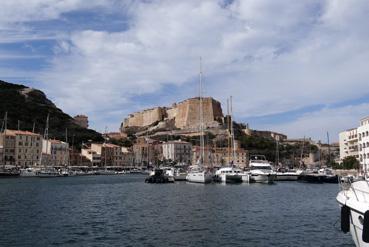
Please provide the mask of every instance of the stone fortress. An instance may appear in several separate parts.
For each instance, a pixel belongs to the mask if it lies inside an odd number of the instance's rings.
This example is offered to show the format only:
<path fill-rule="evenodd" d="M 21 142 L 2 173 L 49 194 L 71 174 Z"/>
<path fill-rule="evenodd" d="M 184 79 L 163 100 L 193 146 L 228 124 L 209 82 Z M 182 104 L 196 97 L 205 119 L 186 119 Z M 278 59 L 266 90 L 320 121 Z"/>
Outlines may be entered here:
<path fill-rule="evenodd" d="M 125 119 L 121 125 L 121 130 L 123 133 L 125 129 L 133 127 L 134 128 L 143 128 L 155 126 L 166 127 L 170 126 L 172 128 L 183 130 L 198 130 L 200 121 L 200 97 L 190 98 L 178 103 L 173 104 L 171 107 L 156 107 L 131 114 Z M 204 127 L 207 128 L 216 128 L 223 124 L 224 118 L 220 102 L 210 97 L 203 97 L 203 105 Z"/>

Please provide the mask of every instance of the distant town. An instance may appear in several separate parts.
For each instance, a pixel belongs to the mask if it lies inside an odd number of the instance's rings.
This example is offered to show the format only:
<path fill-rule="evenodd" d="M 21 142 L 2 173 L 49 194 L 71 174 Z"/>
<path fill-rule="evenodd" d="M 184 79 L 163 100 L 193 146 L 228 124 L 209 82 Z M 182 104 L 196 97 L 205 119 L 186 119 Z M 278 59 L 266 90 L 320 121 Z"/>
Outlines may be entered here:
<path fill-rule="evenodd" d="M 211 97 L 203 98 L 205 137 L 205 149 L 201 150 L 199 140 L 199 98 L 191 98 L 168 107 L 156 107 L 131 114 L 122 122 L 119 132 L 103 133 L 104 140 L 100 142 L 87 141 L 79 144 L 70 141 L 51 138 L 43 134 L 25 130 L 4 129 L 0 135 L 0 163 L 8 167 L 14 166 L 20 168 L 48 165 L 57 168 L 68 167 L 83 168 L 94 167 L 123 170 L 140 169 L 162 165 L 172 165 L 187 166 L 196 163 L 203 150 L 205 154 L 203 162 L 206 167 L 218 167 L 232 164 L 242 169 L 248 167 L 250 154 L 263 154 L 277 166 L 312 168 L 324 166 L 339 166 L 347 156 L 354 156 L 362 162 L 366 160 L 365 148 L 369 146 L 368 119 L 362 119 L 360 128 L 345 131 L 340 133 L 340 143 L 326 143 L 316 142 L 307 137 L 296 139 L 288 139 L 287 135 L 266 130 L 259 130 L 251 129 L 248 124 L 237 123 L 232 120 L 229 104 L 225 115 L 219 102 Z M 73 121 L 82 128 L 89 128 L 88 115 L 76 115 Z M 230 124 L 234 128 L 235 138 L 231 148 L 230 143 Z"/>

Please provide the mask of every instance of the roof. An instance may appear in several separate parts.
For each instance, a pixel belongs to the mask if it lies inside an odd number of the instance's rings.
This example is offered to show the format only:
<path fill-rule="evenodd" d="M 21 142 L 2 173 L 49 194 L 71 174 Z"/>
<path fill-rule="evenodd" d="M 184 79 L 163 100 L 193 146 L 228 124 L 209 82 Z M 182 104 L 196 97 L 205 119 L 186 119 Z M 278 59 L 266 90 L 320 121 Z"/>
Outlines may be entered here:
<path fill-rule="evenodd" d="M 40 136 L 40 134 L 37 134 L 29 131 L 15 130 L 8 130 L 8 128 L 5 132 L 5 135 L 10 135 L 12 136 L 21 135 L 36 136 Z"/>
<path fill-rule="evenodd" d="M 189 142 L 178 140 L 174 140 L 176 141 L 169 141 L 162 143 L 165 144 L 192 144 Z"/>

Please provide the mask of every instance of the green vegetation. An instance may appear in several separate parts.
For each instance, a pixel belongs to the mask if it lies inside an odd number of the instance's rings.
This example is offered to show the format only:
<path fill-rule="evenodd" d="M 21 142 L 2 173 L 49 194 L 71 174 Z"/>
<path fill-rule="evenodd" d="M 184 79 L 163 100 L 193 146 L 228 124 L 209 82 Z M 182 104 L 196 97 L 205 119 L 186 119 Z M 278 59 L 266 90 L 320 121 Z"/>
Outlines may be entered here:
<path fill-rule="evenodd" d="M 349 156 L 344 158 L 342 163 L 340 164 L 335 164 L 333 167 L 336 169 L 359 169 L 360 165 L 359 161 L 353 156 Z"/>
<path fill-rule="evenodd" d="M 26 94 L 22 94 L 22 90 L 28 90 L 27 86 L 13 84 L 2 81 L 0 81 L 0 118 L 2 122 L 5 112 L 8 112 L 8 120 L 7 125 L 8 129 L 18 129 L 18 120 L 19 124 L 20 130 L 25 130 L 32 131 L 34 125 L 35 127 L 35 132 L 38 133 L 43 134 L 46 123 L 46 119 L 48 114 L 50 115 L 49 126 L 49 137 L 64 140 L 66 139 L 65 133 L 68 128 L 68 142 L 78 147 L 82 142 L 93 141 L 102 141 L 103 139 L 100 133 L 90 129 L 83 129 L 73 122 L 73 118 L 65 113 L 54 105 L 46 96 L 43 92 L 35 89 Z"/>

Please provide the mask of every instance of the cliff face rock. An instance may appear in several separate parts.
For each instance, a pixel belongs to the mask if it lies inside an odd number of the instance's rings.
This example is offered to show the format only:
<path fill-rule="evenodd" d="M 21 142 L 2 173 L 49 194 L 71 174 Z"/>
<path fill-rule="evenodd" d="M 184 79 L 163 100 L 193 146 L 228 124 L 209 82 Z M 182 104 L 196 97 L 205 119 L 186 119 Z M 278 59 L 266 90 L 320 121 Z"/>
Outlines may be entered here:
<path fill-rule="evenodd" d="M 77 124 L 75 124 L 72 117 L 64 113 L 61 109 L 57 108 L 53 102 L 47 98 L 47 97 L 42 91 L 24 86 L 24 85 L 13 84 L 0 80 L 0 118 L 2 122 L 5 112 L 8 112 L 8 119 L 7 123 L 8 129 L 17 129 L 19 120 L 19 126 L 21 130 L 32 130 L 35 125 L 35 132 L 43 134 L 46 122 L 47 115 L 50 114 L 49 127 L 49 136 L 56 139 L 65 140 L 65 130 L 68 129 L 68 139 L 71 143 L 74 138 L 74 144 L 77 145 L 83 141 L 92 140 L 102 140 L 101 134 L 93 130 L 80 128 Z"/>
<path fill-rule="evenodd" d="M 200 98 L 192 98 L 172 105 L 172 107 L 158 107 L 137 112 L 130 115 L 123 122 L 121 126 L 121 132 L 128 128 L 137 127 L 141 128 L 159 124 L 162 122 L 174 122 L 174 127 L 180 129 L 196 129 L 199 127 L 200 117 Z M 223 115 L 220 102 L 210 97 L 203 98 L 203 107 L 204 125 L 207 127 L 216 127 L 223 122 Z"/>

